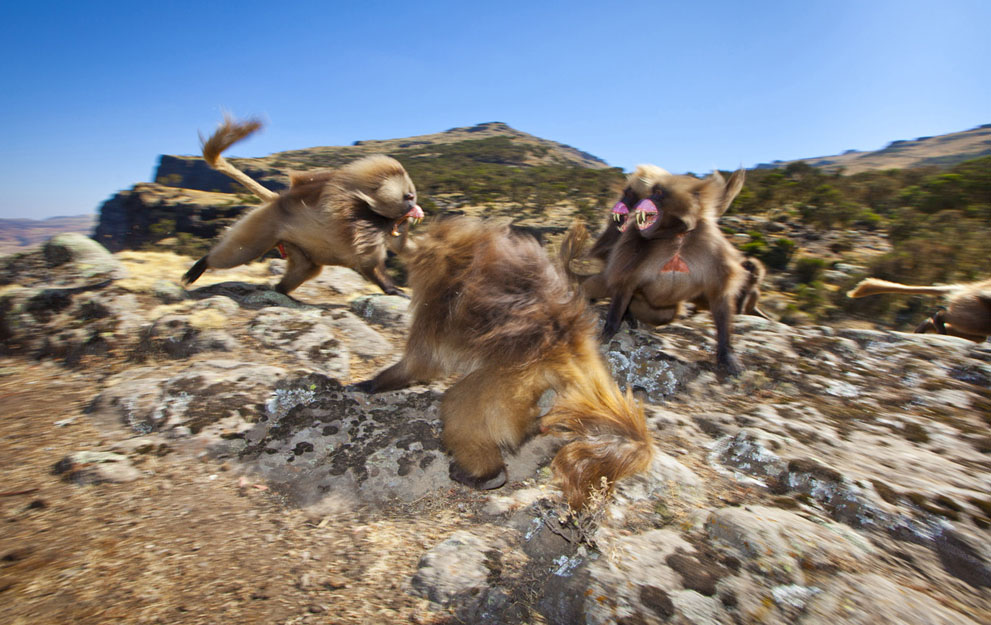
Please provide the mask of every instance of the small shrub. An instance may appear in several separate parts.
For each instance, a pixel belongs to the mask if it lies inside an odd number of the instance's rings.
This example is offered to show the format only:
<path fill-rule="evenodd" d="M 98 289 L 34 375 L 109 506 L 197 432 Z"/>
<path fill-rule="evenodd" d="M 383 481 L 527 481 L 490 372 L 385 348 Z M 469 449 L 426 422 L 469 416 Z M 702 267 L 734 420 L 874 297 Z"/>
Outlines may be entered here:
<path fill-rule="evenodd" d="M 799 258 L 796 262 L 794 269 L 796 276 L 800 283 L 806 284 L 810 284 L 820 279 L 827 264 L 825 260 L 820 258 L 807 256 Z"/>

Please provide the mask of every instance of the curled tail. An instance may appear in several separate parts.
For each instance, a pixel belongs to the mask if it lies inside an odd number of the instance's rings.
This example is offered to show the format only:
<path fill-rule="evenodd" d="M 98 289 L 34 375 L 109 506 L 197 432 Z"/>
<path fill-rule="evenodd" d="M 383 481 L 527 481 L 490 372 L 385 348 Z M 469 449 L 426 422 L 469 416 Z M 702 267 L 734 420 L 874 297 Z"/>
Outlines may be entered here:
<path fill-rule="evenodd" d="M 859 283 L 855 288 L 847 292 L 847 297 L 856 298 L 879 294 L 892 293 L 945 295 L 957 291 L 960 285 L 934 286 L 921 286 L 905 285 L 874 278 L 867 278 Z"/>
<path fill-rule="evenodd" d="M 269 201 L 279 197 L 276 193 L 266 188 L 246 174 L 242 172 L 229 163 L 221 154 L 235 143 L 242 140 L 262 128 L 262 123 L 254 119 L 238 122 L 226 114 L 224 120 L 206 141 L 200 136 L 203 157 L 210 167 L 226 174 L 244 186 L 263 200 Z"/>
<path fill-rule="evenodd" d="M 610 376 L 597 352 L 575 360 L 576 376 L 542 421 L 544 427 L 567 440 L 552 460 L 552 468 L 570 506 L 575 512 L 583 509 L 590 490 L 605 487 L 610 488 L 620 479 L 645 471 L 650 465 L 654 452 L 653 440 L 648 431 L 642 406 L 637 403 L 629 390 L 624 395 Z"/>

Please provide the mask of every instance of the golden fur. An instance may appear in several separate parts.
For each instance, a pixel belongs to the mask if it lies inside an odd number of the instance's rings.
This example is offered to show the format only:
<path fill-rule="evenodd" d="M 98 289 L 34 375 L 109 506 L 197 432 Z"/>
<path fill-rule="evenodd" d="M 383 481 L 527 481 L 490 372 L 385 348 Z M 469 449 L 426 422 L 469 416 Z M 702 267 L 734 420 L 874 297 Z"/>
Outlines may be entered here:
<path fill-rule="evenodd" d="M 388 248 L 399 252 L 407 243 L 408 217 L 418 210 L 415 187 L 399 161 L 383 155 L 365 157 L 336 170 L 298 173 L 291 175 L 289 189 L 277 194 L 256 183 L 248 186 L 249 177 L 235 169 L 220 156 L 221 152 L 258 129 L 261 125 L 255 121 L 240 123 L 227 119 L 203 145 L 204 157 L 210 165 L 233 176 L 266 200 L 265 204 L 249 212 L 224 233 L 218 243 L 185 274 L 184 283 L 192 283 L 206 268 L 230 268 L 252 261 L 282 242 L 288 257 L 286 272 L 276 288 L 285 294 L 318 274 L 323 265 L 342 265 L 355 269 L 376 283 L 387 293 L 401 293 L 386 275 L 384 263 Z M 400 236 L 391 235 L 402 225 Z"/>
<path fill-rule="evenodd" d="M 454 459 L 451 477 L 484 488 L 499 486 L 506 479 L 501 448 L 514 449 L 539 426 L 567 440 L 551 464 L 571 507 L 580 510 L 590 489 L 597 487 L 604 476 L 610 483 L 647 468 L 654 452 L 642 410 L 629 393 L 623 394 L 612 379 L 598 351 L 594 322 L 582 298 L 576 297 L 562 271 L 548 260 L 541 246 L 530 236 L 512 233 L 509 228 L 466 218 L 449 218 L 434 224 L 407 262 L 412 295 L 413 319 L 403 359 L 358 387 L 373 392 L 402 388 L 415 381 L 426 381 L 454 373 L 463 374 L 442 398 L 443 440 Z M 553 407 L 541 419 L 537 402 L 548 389 L 557 393 Z"/>
<path fill-rule="evenodd" d="M 916 328 L 916 333 L 937 332 L 981 342 L 991 336 L 991 279 L 970 283 L 939 286 L 911 286 L 868 277 L 847 293 L 847 297 L 856 298 L 885 293 L 942 295 L 946 298 L 948 306 L 945 310 L 940 310 Z"/>

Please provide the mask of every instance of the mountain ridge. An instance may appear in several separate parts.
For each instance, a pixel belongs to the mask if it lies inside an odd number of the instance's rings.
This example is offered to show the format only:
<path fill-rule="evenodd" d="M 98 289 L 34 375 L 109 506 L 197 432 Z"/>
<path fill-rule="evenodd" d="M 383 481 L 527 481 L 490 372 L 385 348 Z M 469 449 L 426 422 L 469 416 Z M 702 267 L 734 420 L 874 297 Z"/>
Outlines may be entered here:
<path fill-rule="evenodd" d="M 984 124 L 967 130 L 939 135 L 918 137 L 912 140 L 894 140 L 879 150 L 849 150 L 837 155 L 807 157 L 784 161 L 780 160 L 756 165 L 754 169 L 774 169 L 800 162 L 833 173 L 840 171 L 846 174 L 854 174 L 874 170 L 931 167 L 945 168 L 973 158 L 991 155 L 991 124 Z"/>

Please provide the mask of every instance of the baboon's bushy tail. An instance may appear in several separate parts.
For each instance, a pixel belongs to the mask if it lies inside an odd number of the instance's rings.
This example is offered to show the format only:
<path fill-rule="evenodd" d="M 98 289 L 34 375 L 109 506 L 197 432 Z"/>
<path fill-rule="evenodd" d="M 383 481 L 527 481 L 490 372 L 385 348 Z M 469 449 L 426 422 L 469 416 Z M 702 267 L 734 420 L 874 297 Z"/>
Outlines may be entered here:
<path fill-rule="evenodd" d="M 847 297 L 856 298 L 879 294 L 891 293 L 945 295 L 960 289 L 959 285 L 935 286 L 921 286 L 905 285 L 874 278 L 867 278 L 859 283 L 855 288 L 847 292 Z"/>
<path fill-rule="evenodd" d="M 573 362 L 573 381 L 557 400 L 549 413 L 543 417 L 542 424 L 547 430 L 567 439 L 552 461 L 552 467 L 571 508 L 581 512 L 591 491 L 602 487 L 611 488 L 616 481 L 644 471 L 650 466 L 654 452 L 653 440 L 648 431 L 642 406 L 635 401 L 630 391 L 622 393 L 610 375 L 594 345 L 580 346 L 578 355 Z"/>
<path fill-rule="evenodd" d="M 581 256 L 589 236 L 587 229 L 583 222 L 579 221 L 575 221 L 567 233 L 562 241 L 559 253 L 559 261 L 564 272 L 570 282 L 574 283 L 578 282 L 578 276 L 574 272 L 571 266 L 571 262 Z"/>
<path fill-rule="evenodd" d="M 246 174 L 236 168 L 223 158 L 222 153 L 235 143 L 244 139 L 260 129 L 263 124 L 255 119 L 238 122 L 227 114 L 215 132 L 206 141 L 201 137 L 202 152 L 204 160 L 213 168 L 226 174 L 244 186 L 263 200 L 268 201 L 275 199 L 279 195 L 266 188 Z"/>

